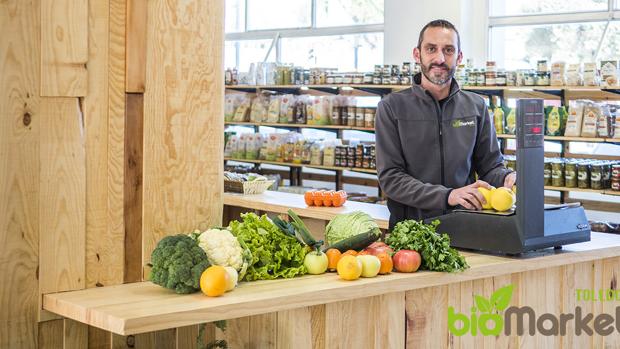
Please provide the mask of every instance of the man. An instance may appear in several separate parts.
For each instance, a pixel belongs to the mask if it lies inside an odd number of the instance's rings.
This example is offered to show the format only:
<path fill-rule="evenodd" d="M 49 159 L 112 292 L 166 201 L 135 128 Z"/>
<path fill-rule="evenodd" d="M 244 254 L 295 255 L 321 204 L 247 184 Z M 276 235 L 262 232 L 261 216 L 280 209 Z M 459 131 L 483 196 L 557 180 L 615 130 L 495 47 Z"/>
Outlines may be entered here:
<path fill-rule="evenodd" d="M 454 25 L 445 20 L 433 20 L 420 31 L 418 45 L 413 51 L 414 58 L 421 66 L 422 72 L 414 77 L 414 82 L 411 88 L 389 95 L 379 103 L 376 124 L 377 167 L 380 185 L 387 197 L 390 214 L 390 229 L 399 221 L 407 219 L 423 219 L 440 215 L 457 206 L 480 211 L 485 201 L 477 187 L 503 186 L 512 187 L 516 179 L 516 174 L 502 166 L 503 157 L 499 149 L 496 135 L 483 99 L 474 93 L 460 90 L 453 77 L 457 66 L 462 60 L 459 34 Z M 475 173 L 481 179 L 476 182 Z"/>

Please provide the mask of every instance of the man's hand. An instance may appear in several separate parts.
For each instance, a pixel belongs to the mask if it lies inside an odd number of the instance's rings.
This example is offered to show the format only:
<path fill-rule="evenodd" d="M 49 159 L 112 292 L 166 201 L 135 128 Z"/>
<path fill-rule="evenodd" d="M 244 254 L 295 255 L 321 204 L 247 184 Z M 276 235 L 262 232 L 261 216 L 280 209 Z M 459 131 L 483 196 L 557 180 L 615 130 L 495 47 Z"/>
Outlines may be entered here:
<path fill-rule="evenodd" d="M 482 187 L 489 189 L 491 189 L 491 187 L 488 183 L 481 180 L 479 180 L 474 183 L 470 185 L 460 188 L 452 190 L 449 195 L 448 200 L 448 204 L 451 206 L 455 206 L 460 205 L 468 209 L 481 210 L 483 205 L 486 201 L 483 196 L 477 188 Z"/>
<path fill-rule="evenodd" d="M 516 182 L 516 172 L 512 172 L 507 175 L 506 176 L 504 182 L 504 187 L 508 188 L 512 190 L 512 189 Z"/>

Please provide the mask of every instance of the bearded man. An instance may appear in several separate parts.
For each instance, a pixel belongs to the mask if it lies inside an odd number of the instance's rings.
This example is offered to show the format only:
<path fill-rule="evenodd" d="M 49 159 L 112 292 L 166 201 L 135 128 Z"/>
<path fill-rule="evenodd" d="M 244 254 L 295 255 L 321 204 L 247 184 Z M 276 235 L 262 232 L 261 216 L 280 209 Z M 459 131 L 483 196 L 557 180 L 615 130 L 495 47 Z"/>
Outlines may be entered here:
<path fill-rule="evenodd" d="M 388 207 L 390 211 L 390 230 L 397 222 L 407 219 L 423 219 L 441 215 L 456 207 L 480 210 L 485 202 L 477 187 L 505 186 L 511 188 L 516 180 L 516 173 L 505 168 L 493 125 L 483 98 L 473 92 L 461 91 L 453 75 L 462 58 L 459 33 L 453 24 L 445 20 L 434 20 L 424 26 L 419 35 L 418 45 L 413 50 L 413 56 L 421 66 L 421 73 L 414 76 L 412 87 L 405 90 L 390 94 L 379 103 L 376 122 L 377 169 L 380 186 L 387 197 Z"/>

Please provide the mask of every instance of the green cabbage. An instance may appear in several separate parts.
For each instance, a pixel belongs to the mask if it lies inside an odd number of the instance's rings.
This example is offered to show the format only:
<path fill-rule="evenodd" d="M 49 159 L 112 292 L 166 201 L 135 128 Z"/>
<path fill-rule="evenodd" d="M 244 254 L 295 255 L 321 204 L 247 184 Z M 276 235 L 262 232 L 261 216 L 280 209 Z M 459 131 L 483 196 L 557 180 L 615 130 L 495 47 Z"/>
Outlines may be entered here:
<path fill-rule="evenodd" d="M 350 213 L 337 215 L 330 221 L 326 227 L 326 237 L 327 245 L 330 246 L 344 239 L 372 230 L 376 230 L 377 233 L 380 233 L 380 229 L 374 219 L 369 215 L 361 211 L 355 211 Z"/>

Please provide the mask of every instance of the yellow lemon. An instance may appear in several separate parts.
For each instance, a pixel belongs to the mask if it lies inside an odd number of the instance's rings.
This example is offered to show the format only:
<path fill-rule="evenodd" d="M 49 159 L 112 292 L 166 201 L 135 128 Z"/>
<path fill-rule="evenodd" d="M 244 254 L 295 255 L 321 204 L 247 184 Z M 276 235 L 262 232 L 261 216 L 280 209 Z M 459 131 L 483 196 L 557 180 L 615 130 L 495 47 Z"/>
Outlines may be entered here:
<path fill-rule="evenodd" d="M 500 212 L 508 210 L 515 204 L 516 199 L 514 194 L 511 190 L 507 188 L 502 187 L 496 189 L 492 191 L 491 200 L 491 205 L 493 209 Z"/>
<path fill-rule="evenodd" d="M 349 255 L 345 255 L 338 261 L 337 266 L 337 272 L 340 277 L 345 280 L 355 280 L 360 278 L 362 271 L 362 261 L 358 259 L 354 256 Z"/>
<path fill-rule="evenodd" d="M 224 267 L 220 266 L 211 266 L 202 273 L 200 280 L 200 285 L 202 292 L 208 296 L 214 297 L 222 295 L 226 292 L 230 277 L 228 273 Z"/>
<path fill-rule="evenodd" d="M 491 194 L 492 190 L 487 189 L 483 187 L 478 187 L 478 191 L 482 194 L 486 202 L 482 207 L 484 209 L 492 209 L 491 202 Z"/>

